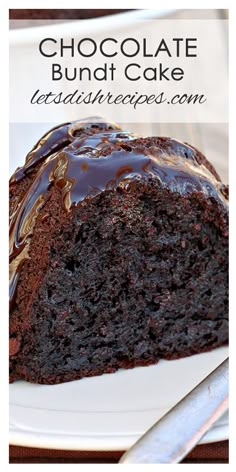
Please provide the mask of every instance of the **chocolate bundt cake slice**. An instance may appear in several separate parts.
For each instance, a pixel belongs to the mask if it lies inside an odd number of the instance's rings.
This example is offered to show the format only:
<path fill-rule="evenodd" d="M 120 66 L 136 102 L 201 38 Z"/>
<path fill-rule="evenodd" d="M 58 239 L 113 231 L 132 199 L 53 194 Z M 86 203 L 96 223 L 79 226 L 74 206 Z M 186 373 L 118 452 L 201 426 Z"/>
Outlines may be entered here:
<path fill-rule="evenodd" d="M 22 379 L 37 383 L 53 384 L 141 365 L 149 365 L 161 359 L 174 359 L 206 351 L 228 343 L 228 297 L 227 293 L 228 241 L 227 188 L 221 181 L 213 167 L 201 153 L 191 146 L 170 138 L 158 137 L 142 138 L 121 130 L 117 125 L 97 119 L 91 119 L 61 125 L 44 136 L 27 156 L 24 166 L 16 170 L 10 182 L 10 380 Z"/>

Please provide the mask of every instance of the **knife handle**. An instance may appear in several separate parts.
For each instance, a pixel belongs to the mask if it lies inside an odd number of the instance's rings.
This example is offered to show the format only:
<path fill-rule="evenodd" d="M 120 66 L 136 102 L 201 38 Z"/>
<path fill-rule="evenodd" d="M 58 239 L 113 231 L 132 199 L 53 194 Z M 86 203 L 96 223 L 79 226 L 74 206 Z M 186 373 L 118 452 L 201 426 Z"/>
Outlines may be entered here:
<path fill-rule="evenodd" d="M 228 387 L 229 363 L 228 358 L 219 366 L 156 423 L 121 457 L 119 463 L 128 464 L 142 463 L 151 464 L 157 463 L 161 464 L 178 463 L 185 457 L 200 440 L 211 427 L 226 411 L 228 407 Z"/>

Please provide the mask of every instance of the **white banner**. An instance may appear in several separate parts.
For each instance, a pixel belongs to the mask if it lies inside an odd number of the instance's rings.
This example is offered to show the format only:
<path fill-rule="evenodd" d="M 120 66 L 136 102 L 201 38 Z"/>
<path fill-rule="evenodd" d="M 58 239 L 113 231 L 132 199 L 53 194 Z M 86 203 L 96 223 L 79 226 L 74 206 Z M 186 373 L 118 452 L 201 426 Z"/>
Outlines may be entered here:
<path fill-rule="evenodd" d="M 32 28 L 22 28 L 10 31 L 10 122 L 44 122 L 51 123 L 75 120 L 82 117 L 99 115 L 118 122 L 148 123 L 169 122 L 173 123 L 188 122 L 228 123 L 228 63 L 227 20 L 172 20 L 164 19 L 121 22 L 117 15 L 112 23 L 108 20 L 99 27 L 99 22 L 94 24 L 92 20 L 83 20 L 60 23 L 52 22 L 43 26 L 36 26 Z"/>

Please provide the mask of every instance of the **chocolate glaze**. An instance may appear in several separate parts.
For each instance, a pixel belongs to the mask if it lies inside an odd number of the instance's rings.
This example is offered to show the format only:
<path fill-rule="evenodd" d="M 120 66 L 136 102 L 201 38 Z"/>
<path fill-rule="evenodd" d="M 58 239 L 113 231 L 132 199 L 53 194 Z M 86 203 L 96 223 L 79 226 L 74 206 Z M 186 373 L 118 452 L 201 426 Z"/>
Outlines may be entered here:
<path fill-rule="evenodd" d="M 23 167 L 17 169 L 10 180 L 10 184 L 20 180 L 34 167 L 51 154 L 58 151 L 73 141 L 78 133 L 85 133 L 95 129 L 103 130 L 107 129 L 120 130 L 120 127 L 115 123 L 109 122 L 109 123 L 98 117 L 92 117 L 84 120 L 66 123 L 53 128 L 40 139 L 29 153 L 27 154 L 25 163 Z"/>
<path fill-rule="evenodd" d="M 195 149 L 190 146 L 170 138 L 140 138 L 129 132 L 122 131 L 119 126 L 113 123 L 108 123 L 100 119 L 93 118 L 58 126 L 42 137 L 26 158 L 26 163 L 14 173 L 10 181 L 10 185 L 14 185 L 41 163 L 32 183 L 26 192 L 21 198 L 10 220 L 10 301 L 14 298 L 21 267 L 24 260 L 28 258 L 29 237 L 32 233 L 39 212 L 47 200 L 49 187 L 55 185 L 61 189 L 63 205 L 69 212 L 73 206 L 82 204 L 96 195 L 104 191 L 121 187 L 126 190 L 133 180 L 155 177 L 163 187 L 182 195 L 194 192 L 200 192 L 226 206 L 225 187 L 209 164 L 204 165 L 204 157 Z"/>

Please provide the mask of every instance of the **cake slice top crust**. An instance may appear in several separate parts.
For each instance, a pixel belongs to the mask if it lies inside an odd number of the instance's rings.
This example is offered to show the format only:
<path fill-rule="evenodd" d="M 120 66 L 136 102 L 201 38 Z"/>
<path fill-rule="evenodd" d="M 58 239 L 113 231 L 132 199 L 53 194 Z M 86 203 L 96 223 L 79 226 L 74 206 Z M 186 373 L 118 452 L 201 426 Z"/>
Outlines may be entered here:
<path fill-rule="evenodd" d="M 106 129 L 117 130 L 121 129 L 118 124 L 111 122 L 107 122 L 101 118 L 97 117 L 93 117 L 78 121 L 64 123 L 51 129 L 50 131 L 43 135 L 26 157 L 25 164 L 16 170 L 10 180 L 10 185 L 13 183 L 23 179 L 27 174 L 31 170 L 42 161 L 54 153 L 59 151 L 75 140 L 77 136 L 85 136 L 94 132 L 101 131 Z"/>

